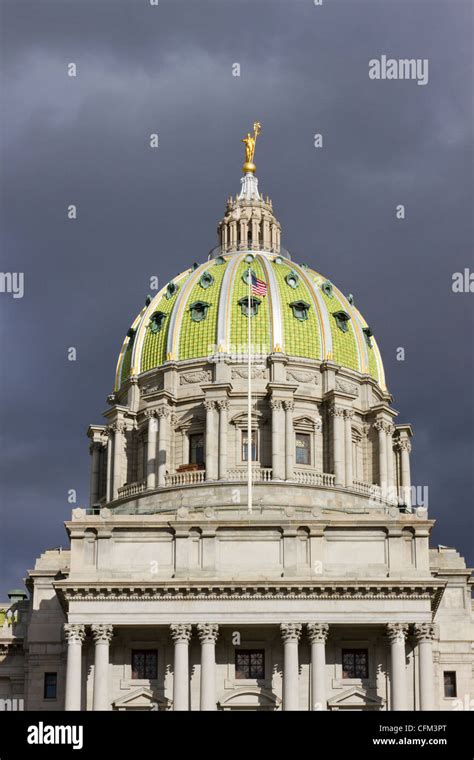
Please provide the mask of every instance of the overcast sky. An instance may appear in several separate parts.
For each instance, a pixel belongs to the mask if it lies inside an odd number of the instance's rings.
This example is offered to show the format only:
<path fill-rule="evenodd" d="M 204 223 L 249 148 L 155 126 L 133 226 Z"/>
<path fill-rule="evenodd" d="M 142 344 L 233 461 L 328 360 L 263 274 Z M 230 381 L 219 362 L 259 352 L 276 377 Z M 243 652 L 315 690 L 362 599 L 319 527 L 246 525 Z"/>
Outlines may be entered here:
<path fill-rule="evenodd" d="M 163 283 L 195 261 L 203 261 L 216 242 L 216 223 L 223 214 L 226 197 L 239 191 L 243 151 L 240 140 L 257 118 L 263 126 L 256 153 L 260 189 L 271 197 L 283 230 L 282 245 L 354 297 L 380 344 L 398 421 L 413 424 L 412 481 L 429 489 L 429 515 L 437 521 L 432 542 L 455 546 L 473 562 L 473 293 L 452 293 L 452 273 L 473 267 L 472 9 L 471 2 L 424 0 L 326 0 L 320 8 L 311 0 L 207 0 L 160 0 L 157 8 L 142 0 L 1 0 L 2 39 L 1 228 L 2 272 L 25 272 L 24 298 L 1 292 L 1 454 L 0 596 L 21 582 L 43 550 L 68 543 L 63 523 L 71 514 L 67 491 L 76 488 L 78 506 L 87 504 L 89 474 L 88 423 L 100 423 L 122 339 L 149 291 L 149 276 L 158 275 Z M 429 59 L 429 82 L 368 79 L 369 60 L 382 57 Z M 72 222 L 65 216 L 68 204 L 77 204 L 78 218 Z M 149 148 L 150 133 L 159 133 L 159 149 Z M 396 204 L 405 204 L 406 219 L 396 220 Z M 323 149 L 314 148 L 314 133 L 323 133 Z M 66 360 L 70 346 L 77 348 L 77 362 Z M 67 64 L 77 65 L 77 77 L 67 77 Z M 396 361 L 397 347 L 405 348 L 405 361 Z M 240 63 L 241 77 L 232 76 L 233 63 Z"/>

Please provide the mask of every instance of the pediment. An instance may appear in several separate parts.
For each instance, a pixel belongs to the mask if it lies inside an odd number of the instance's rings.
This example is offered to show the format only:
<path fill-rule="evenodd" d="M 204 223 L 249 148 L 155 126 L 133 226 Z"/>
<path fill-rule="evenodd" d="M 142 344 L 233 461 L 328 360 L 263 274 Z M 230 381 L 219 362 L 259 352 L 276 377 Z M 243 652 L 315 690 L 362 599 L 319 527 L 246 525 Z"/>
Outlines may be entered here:
<path fill-rule="evenodd" d="M 240 428 L 247 429 L 248 421 L 248 416 L 246 412 L 242 412 L 232 417 L 231 423 Z M 251 415 L 252 427 L 255 426 L 256 427 L 267 422 L 262 413 L 262 412 L 253 410 Z"/>
<path fill-rule="evenodd" d="M 117 699 L 112 703 L 114 708 L 119 709 L 156 709 L 156 706 L 166 709 L 169 705 L 169 700 L 161 696 L 157 696 L 148 687 L 140 687 L 132 691 Z"/>
<path fill-rule="evenodd" d="M 355 686 L 328 700 L 328 705 L 329 709 L 347 708 L 358 709 L 368 708 L 381 709 L 384 704 L 384 700 L 377 696 L 370 696 L 363 688 Z"/>
<path fill-rule="evenodd" d="M 219 702 L 220 708 L 224 710 L 235 709 L 244 709 L 251 710 L 260 709 L 275 710 L 279 708 L 281 704 L 281 699 L 268 689 L 251 687 L 243 687 L 236 689 L 224 697 Z"/>

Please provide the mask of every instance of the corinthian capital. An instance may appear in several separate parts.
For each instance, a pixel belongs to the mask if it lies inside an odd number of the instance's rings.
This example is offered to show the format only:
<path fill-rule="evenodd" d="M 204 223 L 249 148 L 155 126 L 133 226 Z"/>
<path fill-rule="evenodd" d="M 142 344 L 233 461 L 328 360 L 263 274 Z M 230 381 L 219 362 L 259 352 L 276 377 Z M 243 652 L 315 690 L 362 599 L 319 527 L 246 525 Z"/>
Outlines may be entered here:
<path fill-rule="evenodd" d="M 332 405 L 332 406 L 328 407 L 328 414 L 333 417 L 344 417 L 344 413 L 345 411 L 343 408 Z"/>
<path fill-rule="evenodd" d="M 113 637 L 113 626 L 106 624 L 95 624 L 91 626 L 92 637 L 95 643 L 105 643 L 110 644 Z"/>
<path fill-rule="evenodd" d="M 420 623 L 413 626 L 413 633 L 415 637 L 418 642 L 431 641 L 436 638 L 436 628 L 434 624 L 428 623 Z"/>
<path fill-rule="evenodd" d="M 216 402 L 213 400 L 208 400 L 204 401 L 204 404 L 206 411 L 210 412 L 216 408 Z"/>
<path fill-rule="evenodd" d="M 192 626 L 188 624 L 172 624 L 170 627 L 170 631 L 171 637 L 175 643 L 180 642 L 189 643 L 192 635 Z"/>
<path fill-rule="evenodd" d="M 318 642 L 326 642 L 328 636 L 329 630 L 328 624 L 322 623 L 313 623 L 307 625 L 307 634 L 308 638 L 311 643 Z"/>
<path fill-rule="evenodd" d="M 170 410 L 168 406 L 160 406 L 156 411 L 157 416 L 160 418 L 168 418 L 171 414 Z"/>
<path fill-rule="evenodd" d="M 347 419 L 352 419 L 354 416 L 354 411 L 351 409 L 344 409 L 344 417 Z"/>
<path fill-rule="evenodd" d="M 144 413 L 145 418 L 149 420 L 157 416 L 156 414 L 156 410 L 154 409 L 146 409 Z"/>
<path fill-rule="evenodd" d="M 298 623 L 282 623 L 280 627 L 281 636 L 284 643 L 292 641 L 297 642 L 299 641 L 301 635 L 302 625 Z"/>
<path fill-rule="evenodd" d="M 112 432 L 118 434 L 123 434 L 126 430 L 126 425 L 124 422 L 120 421 L 116 421 L 112 423 L 109 427 Z"/>
<path fill-rule="evenodd" d="M 294 409 L 294 401 L 292 400 L 286 400 L 283 402 L 284 408 L 287 411 L 293 411 Z"/>
<path fill-rule="evenodd" d="M 216 643 L 219 633 L 219 628 L 217 624 L 202 623 L 197 625 L 197 631 L 199 639 L 201 643 Z"/>
<path fill-rule="evenodd" d="M 395 444 L 395 448 L 401 451 L 406 451 L 410 453 L 412 448 L 411 445 L 410 441 L 406 439 L 401 439 L 403 440 L 397 440 Z"/>
<path fill-rule="evenodd" d="M 227 411 L 229 407 L 229 404 L 228 399 L 220 399 L 222 400 L 218 400 L 217 404 L 219 411 Z"/>
<path fill-rule="evenodd" d="M 391 623 L 386 626 L 386 634 L 388 639 L 392 642 L 404 643 L 405 642 L 408 630 L 408 624 L 396 623 Z"/>
<path fill-rule="evenodd" d="M 86 636 L 85 626 L 81 624 L 65 624 L 64 627 L 65 638 L 69 644 L 82 644 Z"/>
<path fill-rule="evenodd" d="M 277 399 L 276 399 L 271 398 L 269 403 L 270 407 L 273 411 L 280 410 L 282 409 L 282 401 Z"/>

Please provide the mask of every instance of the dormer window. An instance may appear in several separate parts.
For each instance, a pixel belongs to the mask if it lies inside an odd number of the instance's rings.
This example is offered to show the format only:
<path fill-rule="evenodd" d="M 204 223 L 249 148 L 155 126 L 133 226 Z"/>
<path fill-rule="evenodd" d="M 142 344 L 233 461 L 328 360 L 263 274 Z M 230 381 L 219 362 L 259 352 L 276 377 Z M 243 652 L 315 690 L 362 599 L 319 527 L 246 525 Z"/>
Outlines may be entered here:
<path fill-rule="evenodd" d="M 153 334 L 159 333 L 163 326 L 166 319 L 166 313 L 159 311 L 153 313 L 150 319 L 150 329 Z"/>
<path fill-rule="evenodd" d="M 191 320 L 194 322 L 201 322 L 206 318 L 209 307 L 209 303 L 201 301 L 197 301 L 190 305 L 189 310 L 191 314 Z"/>
<path fill-rule="evenodd" d="M 283 262 L 283 258 L 280 256 L 276 256 L 274 260 L 274 263 L 278 265 L 282 264 Z"/>
<path fill-rule="evenodd" d="M 216 257 L 214 263 L 216 266 L 221 265 L 225 263 L 225 260 L 223 256 L 220 255 Z"/>
<path fill-rule="evenodd" d="M 168 283 L 165 295 L 166 299 L 169 300 L 175 295 L 179 288 L 178 287 L 173 281 L 172 281 Z"/>
<path fill-rule="evenodd" d="M 249 283 L 249 269 L 247 269 L 244 272 L 243 276 L 242 274 L 242 280 L 247 286 Z M 255 271 L 251 270 L 250 269 L 252 277 L 256 277 Z"/>
<path fill-rule="evenodd" d="M 293 312 L 293 316 L 300 321 L 304 321 L 308 319 L 308 313 L 310 306 L 309 304 L 303 301 L 296 301 L 289 304 Z"/>
<path fill-rule="evenodd" d="M 249 316 L 249 299 L 250 301 L 250 317 L 254 317 L 258 312 L 259 305 L 261 304 L 261 300 L 255 296 L 251 296 L 250 299 L 246 297 L 241 298 L 238 302 L 241 308 L 242 314 L 245 316 Z"/>
<path fill-rule="evenodd" d="M 368 326 L 363 328 L 363 331 L 367 346 L 372 349 L 372 345 L 371 338 L 374 335 Z"/>
<path fill-rule="evenodd" d="M 214 279 L 212 275 L 208 272 L 206 271 L 201 276 L 199 281 L 199 285 L 204 289 L 206 289 L 210 287 L 214 283 Z"/>
<path fill-rule="evenodd" d="M 285 280 L 288 286 L 294 289 L 298 288 L 299 281 L 299 277 L 297 273 L 293 270 L 292 270 L 286 275 Z"/>
<path fill-rule="evenodd" d="M 348 332 L 348 323 L 350 319 L 350 315 L 345 311 L 341 310 L 332 314 L 335 319 L 338 327 L 344 333 Z"/>
<path fill-rule="evenodd" d="M 333 288 L 332 284 L 328 279 L 321 284 L 321 289 L 325 295 L 329 298 L 333 298 Z"/>

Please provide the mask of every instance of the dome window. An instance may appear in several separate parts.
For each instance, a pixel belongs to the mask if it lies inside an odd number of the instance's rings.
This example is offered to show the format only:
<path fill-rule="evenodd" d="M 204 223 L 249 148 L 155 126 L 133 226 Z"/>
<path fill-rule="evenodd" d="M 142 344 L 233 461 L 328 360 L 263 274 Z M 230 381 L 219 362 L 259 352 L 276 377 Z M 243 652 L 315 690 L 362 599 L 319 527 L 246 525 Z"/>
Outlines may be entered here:
<path fill-rule="evenodd" d="M 309 304 L 303 301 L 296 301 L 289 304 L 293 312 L 293 316 L 300 321 L 306 321 L 308 318 L 308 313 L 310 306 Z"/>
<path fill-rule="evenodd" d="M 246 263 L 251 264 L 254 260 L 254 256 L 251 254 L 247 254 L 249 255 L 246 255 L 244 260 L 245 260 Z"/>
<path fill-rule="evenodd" d="M 309 266 L 305 263 L 304 263 L 300 265 L 303 270 L 308 270 L 309 268 Z"/>
<path fill-rule="evenodd" d="M 341 310 L 333 313 L 334 318 L 339 329 L 343 332 L 348 332 L 348 323 L 350 319 L 350 315 L 345 311 Z"/>
<path fill-rule="evenodd" d="M 160 332 L 164 324 L 166 317 L 166 313 L 159 311 L 153 313 L 150 319 L 150 329 L 153 334 L 156 334 Z"/>
<path fill-rule="evenodd" d="M 369 327 L 368 326 L 363 328 L 363 331 L 367 346 L 372 349 L 372 344 L 371 339 L 373 335 L 373 334 Z"/>
<path fill-rule="evenodd" d="M 280 256 L 276 256 L 274 260 L 274 263 L 279 265 L 283 263 L 283 258 Z"/>
<path fill-rule="evenodd" d="M 332 284 L 328 279 L 321 284 L 321 289 L 325 295 L 329 298 L 333 298 L 333 288 Z"/>
<path fill-rule="evenodd" d="M 166 292 L 165 296 L 167 300 L 170 300 L 177 292 L 179 288 L 173 281 L 172 281 L 168 283 Z"/>
<path fill-rule="evenodd" d="M 206 302 L 201 301 L 197 301 L 190 305 L 189 309 L 191 316 L 191 320 L 194 322 L 200 322 L 205 320 L 210 304 Z"/>
<path fill-rule="evenodd" d="M 210 287 L 214 282 L 214 277 L 207 271 L 201 275 L 199 282 L 199 285 L 204 289 L 206 289 Z"/>
<path fill-rule="evenodd" d="M 225 263 L 225 260 L 223 256 L 220 255 L 216 257 L 215 262 L 214 262 L 216 266 L 219 265 L 221 265 Z"/>
<path fill-rule="evenodd" d="M 298 288 L 299 281 L 299 277 L 297 273 L 293 270 L 292 270 L 286 275 L 285 280 L 288 286 L 294 289 Z"/>
<path fill-rule="evenodd" d="M 193 262 L 192 266 L 192 270 L 194 271 L 198 269 L 199 265 L 199 263 L 197 262 Z"/>
<path fill-rule="evenodd" d="M 241 298 L 238 302 L 241 308 L 242 314 L 245 316 L 249 316 L 249 299 L 250 301 L 250 316 L 252 317 L 257 315 L 259 306 L 261 304 L 261 300 L 255 296 L 251 296 L 251 298 L 245 297 Z"/>

